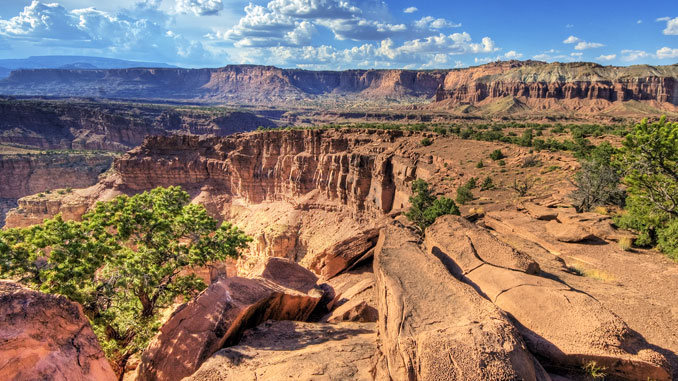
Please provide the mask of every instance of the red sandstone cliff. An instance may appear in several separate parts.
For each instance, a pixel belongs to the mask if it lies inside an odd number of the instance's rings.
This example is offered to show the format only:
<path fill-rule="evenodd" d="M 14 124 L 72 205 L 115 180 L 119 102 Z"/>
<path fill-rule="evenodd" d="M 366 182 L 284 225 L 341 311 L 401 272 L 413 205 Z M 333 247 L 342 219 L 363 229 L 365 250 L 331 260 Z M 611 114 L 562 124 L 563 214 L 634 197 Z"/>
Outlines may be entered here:
<path fill-rule="evenodd" d="M 522 102 L 533 108 L 545 108 L 548 104 L 535 105 L 532 100 L 554 100 L 564 104 L 564 109 L 579 109 L 582 105 L 568 104 L 568 100 L 619 102 L 629 101 L 654 102 L 656 107 L 678 105 L 678 65 L 666 66 L 650 66 L 646 65 L 623 67 L 602 66 L 594 63 L 548 63 L 533 61 L 508 61 L 462 69 L 421 71 L 409 70 L 379 70 L 313 71 L 249 65 L 234 65 L 213 69 L 142 69 L 90 70 L 18 70 L 0 82 L 0 94 L 71 96 L 95 96 L 113 98 L 185 99 L 243 104 L 302 104 L 308 101 L 338 104 L 399 102 L 403 103 L 437 101 L 437 106 L 470 105 L 511 97 L 520 98 Z M 600 110 L 605 105 L 596 105 Z"/>

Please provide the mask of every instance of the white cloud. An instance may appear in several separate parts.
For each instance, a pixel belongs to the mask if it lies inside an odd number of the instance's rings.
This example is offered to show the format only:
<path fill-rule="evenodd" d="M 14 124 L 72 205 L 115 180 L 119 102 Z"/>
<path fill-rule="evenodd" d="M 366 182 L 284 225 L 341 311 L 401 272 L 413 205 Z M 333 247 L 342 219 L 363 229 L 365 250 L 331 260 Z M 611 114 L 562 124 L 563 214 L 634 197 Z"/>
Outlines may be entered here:
<path fill-rule="evenodd" d="M 177 12 L 182 13 L 192 13 L 197 16 L 210 15 L 216 15 L 223 10 L 223 5 L 222 0 L 177 0 L 176 4 L 176 8 Z"/>
<path fill-rule="evenodd" d="M 38 1 L 34 1 L 17 15 L 7 20 L 0 20 L 0 34 L 10 39 L 37 46 L 76 48 L 80 51 L 89 49 L 96 50 L 97 54 L 119 55 L 123 53 L 131 59 L 151 60 L 155 61 L 162 60 L 178 63 L 177 58 L 189 60 L 199 60 L 206 61 L 214 58 L 199 41 L 191 41 L 169 29 L 170 17 L 158 9 L 159 1 L 138 2 L 133 9 L 121 9 L 116 13 L 104 12 L 91 7 L 87 8 L 69 10 L 57 3 L 46 4 Z"/>
<path fill-rule="evenodd" d="M 418 11 L 418 8 L 412 6 L 407 8 L 406 8 L 402 11 L 405 13 L 414 13 Z"/>
<path fill-rule="evenodd" d="M 575 47 L 573 48 L 576 50 L 584 50 L 588 49 L 597 48 L 605 46 L 605 45 L 600 43 L 592 42 L 580 41 L 582 42 L 577 43 Z"/>
<path fill-rule="evenodd" d="M 646 58 L 650 56 L 647 52 L 640 50 L 630 50 L 626 49 L 621 51 L 622 55 L 621 60 L 628 62 L 635 61 L 642 58 Z"/>
<path fill-rule="evenodd" d="M 311 19 L 319 18 L 336 19 L 344 19 L 356 17 L 362 13 L 359 8 L 351 5 L 346 1 L 340 0 L 272 0 L 266 5 L 270 11 L 288 16 Z"/>
<path fill-rule="evenodd" d="M 637 24 L 642 24 L 643 22 L 643 21 L 639 19 L 639 20 L 636 21 Z"/>
<path fill-rule="evenodd" d="M 478 57 L 474 58 L 474 63 L 486 63 L 499 61 L 510 60 L 517 60 L 523 57 L 523 54 L 512 50 L 504 54 L 494 57 L 484 57 L 482 58 Z"/>
<path fill-rule="evenodd" d="M 662 47 L 656 51 L 656 55 L 658 59 L 678 58 L 678 49 L 674 49 L 667 47 Z"/>
<path fill-rule="evenodd" d="M 666 27 L 663 31 L 663 35 L 678 35 L 678 17 L 675 18 L 666 20 L 667 24 L 666 23 Z"/>
<path fill-rule="evenodd" d="M 441 34 L 407 41 L 398 44 L 389 38 L 383 40 L 378 43 L 368 43 L 344 49 L 338 49 L 328 45 L 316 46 L 281 46 L 264 49 L 243 48 L 239 50 L 237 60 L 244 63 L 252 62 L 261 64 L 284 65 L 293 65 L 310 69 L 334 69 L 347 68 L 394 67 L 427 68 L 446 66 L 452 61 L 451 57 L 466 54 L 494 52 L 498 49 L 493 41 L 486 37 L 476 44 L 468 33 L 456 33 L 448 35 Z M 510 52 L 509 56 L 517 57 L 518 53 Z"/>
<path fill-rule="evenodd" d="M 572 24 L 567 24 L 566 23 L 565 28 L 572 28 L 575 26 Z"/>
<path fill-rule="evenodd" d="M 603 61 L 609 61 L 613 60 L 618 56 L 615 54 L 610 54 L 608 55 L 601 55 L 596 58 L 596 60 Z"/>
<path fill-rule="evenodd" d="M 460 27 L 461 24 L 452 23 L 442 18 L 435 18 L 431 16 L 426 16 L 414 22 L 415 27 L 422 29 L 434 29 L 451 28 Z"/>
<path fill-rule="evenodd" d="M 538 54 L 533 56 L 532 59 L 540 61 L 553 62 L 571 62 L 575 60 L 574 56 L 569 55 L 559 54 L 552 54 L 559 51 L 552 49 L 547 52 Z"/>
<path fill-rule="evenodd" d="M 580 58 L 584 55 L 583 54 L 582 52 L 574 52 L 570 53 L 570 56 L 574 57 L 578 59 L 582 59 Z"/>
<path fill-rule="evenodd" d="M 352 19 L 318 20 L 318 24 L 325 26 L 332 30 L 336 39 L 341 40 L 379 40 L 401 34 L 407 31 L 407 26 L 403 24 L 391 24 L 373 20 L 369 20 L 361 18 L 352 18 Z"/>
<path fill-rule="evenodd" d="M 580 39 L 579 38 L 572 35 L 570 35 L 567 39 L 563 40 L 563 43 L 566 44 L 572 44 L 580 41 Z"/>
<path fill-rule="evenodd" d="M 660 17 L 655 20 L 656 22 L 660 22 L 667 21 L 671 19 L 670 17 Z"/>

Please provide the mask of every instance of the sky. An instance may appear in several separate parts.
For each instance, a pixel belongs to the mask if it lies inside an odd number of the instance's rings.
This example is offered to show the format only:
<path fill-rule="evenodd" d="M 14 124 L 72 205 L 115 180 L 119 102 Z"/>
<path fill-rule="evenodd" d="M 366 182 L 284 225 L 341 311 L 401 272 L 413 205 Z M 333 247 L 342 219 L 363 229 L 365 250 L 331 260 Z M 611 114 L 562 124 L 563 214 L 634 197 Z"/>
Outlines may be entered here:
<path fill-rule="evenodd" d="M 230 0 L 59 0 L 45 2 L 28 0 L 0 0 L 0 58 L 23 58 L 34 55 L 84 55 L 166 63 L 186 67 L 217 67 L 229 64 L 255 64 L 323 70 L 341 70 L 353 68 L 404 68 L 419 69 L 468 67 L 499 60 L 532 59 L 551 62 L 592 61 L 605 65 L 662 64 L 678 64 L 678 0 L 647 1 L 573 0 L 566 1 L 458 0 L 417 1 L 411 0 L 258 0 L 252 1 Z"/>

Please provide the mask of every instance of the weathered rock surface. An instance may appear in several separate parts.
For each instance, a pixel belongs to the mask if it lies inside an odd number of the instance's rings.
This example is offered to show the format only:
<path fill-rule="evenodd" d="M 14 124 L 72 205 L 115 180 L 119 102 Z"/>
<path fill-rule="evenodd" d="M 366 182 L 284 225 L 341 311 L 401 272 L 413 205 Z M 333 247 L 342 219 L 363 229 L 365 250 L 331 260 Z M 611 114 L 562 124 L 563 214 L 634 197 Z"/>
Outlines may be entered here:
<path fill-rule="evenodd" d="M 194 373 L 206 359 L 223 347 L 236 344 L 245 330 L 251 328 L 268 319 L 279 320 L 306 320 L 316 306 L 322 294 L 312 289 L 309 294 L 286 288 L 263 278 L 251 279 L 236 277 L 222 279 L 211 284 L 207 289 L 193 300 L 179 307 L 162 327 L 159 333 L 144 352 L 138 371 L 138 378 L 144 380 L 179 380 Z"/>
<path fill-rule="evenodd" d="M 558 215 L 558 211 L 552 208 L 545 207 L 531 202 L 525 202 L 523 205 L 524 209 L 532 216 L 537 219 L 542 220 L 551 220 L 556 219 Z"/>
<path fill-rule="evenodd" d="M 554 220 L 548 222 L 545 226 L 547 232 L 561 242 L 578 242 L 593 238 L 593 234 L 582 226 L 574 222 L 566 222 L 562 223 Z"/>
<path fill-rule="evenodd" d="M 269 257 L 259 262 L 247 277 L 261 278 L 269 280 L 284 287 L 304 293 L 308 293 L 317 287 L 318 277 L 312 272 L 293 261 L 285 258 Z"/>
<path fill-rule="evenodd" d="M 350 380 L 373 381 L 378 359 L 376 331 L 374 323 L 345 323 L 337 324 L 307 323 L 287 321 L 268 321 L 246 332 L 238 345 L 220 350 L 203 363 L 199 370 L 186 380 L 203 381 L 213 381 L 240 380 L 244 381 L 267 380 Z"/>
<path fill-rule="evenodd" d="M 46 294 L 31 290 L 12 282 L 0 280 L 0 380 L 56 380 L 60 381 L 115 380 L 116 376 L 108 362 L 87 319 L 78 305 L 69 301 L 65 297 Z"/>
<path fill-rule="evenodd" d="M 481 380 L 488 379 L 519 380 L 549 379 L 526 348 L 518 332 L 503 313 L 469 286 L 455 279 L 437 258 L 424 252 L 416 243 L 416 239 L 403 229 L 390 226 L 382 229 L 375 253 L 375 271 L 377 282 L 379 320 L 378 327 L 389 375 L 392 379 L 445 380 Z"/>
<path fill-rule="evenodd" d="M 576 368 L 589 361 L 593 361 L 607 369 L 607 373 L 625 379 L 670 379 L 665 359 L 653 350 L 617 316 L 604 308 L 597 300 L 562 283 L 554 280 L 529 274 L 514 268 L 508 268 L 483 260 L 488 254 L 502 252 L 505 245 L 480 228 L 456 216 L 443 216 L 426 230 L 426 243 L 427 251 L 442 259 L 455 275 L 472 285 L 483 295 L 509 314 L 518 322 L 517 326 L 531 351 L 540 358 L 544 358 L 550 366 Z M 478 237 L 485 237 L 484 242 L 480 243 Z"/>
<path fill-rule="evenodd" d="M 322 252 L 316 254 L 310 261 L 309 268 L 316 272 L 325 279 L 330 278 L 349 267 L 375 246 L 379 233 L 379 229 L 373 228 L 360 233 L 357 236 L 349 238 L 334 244 Z"/>

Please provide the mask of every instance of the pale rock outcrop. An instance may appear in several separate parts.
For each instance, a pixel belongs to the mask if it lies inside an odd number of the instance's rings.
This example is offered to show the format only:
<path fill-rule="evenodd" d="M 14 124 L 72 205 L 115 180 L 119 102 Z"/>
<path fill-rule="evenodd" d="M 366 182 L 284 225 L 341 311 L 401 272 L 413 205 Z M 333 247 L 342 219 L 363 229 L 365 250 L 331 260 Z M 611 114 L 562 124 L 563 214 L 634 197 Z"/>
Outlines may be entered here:
<path fill-rule="evenodd" d="M 594 237 L 592 233 L 577 223 L 571 222 L 565 222 L 561 223 L 556 220 L 550 220 L 545 226 L 547 232 L 559 241 L 571 243 L 590 239 Z"/>
<path fill-rule="evenodd" d="M 482 260 L 489 255 L 504 252 L 505 244 L 497 240 L 484 230 L 456 216 L 443 216 L 427 229 L 425 243 L 428 251 L 443 260 L 455 275 L 474 287 L 482 294 L 518 322 L 517 326 L 531 351 L 552 366 L 577 368 L 589 361 L 594 361 L 600 366 L 607 368 L 607 373 L 623 379 L 669 379 L 665 359 L 653 350 L 617 316 L 606 309 L 595 299 L 560 282 Z M 482 243 L 478 237 L 484 237 Z"/>
<path fill-rule="evenodd" d="M 549 378 L 527 350 L 517 330 L 503 313 L 490 302 L 482 298 L 472 287 L 455 279 L 438 259 L 422 250 L 417 244 L 416 238 L 403 228 L 388 226 L 381 231 L 375 254 L 374 266 L 377 282 L 379 320 L 378 325 L 381 348 L 386 358 L 388 375 L 395 380 L 532 380 Z"/>
<path fill-rule="evenodd" d="M 537 219 L 542 220 L 551 220 L 556 219 L 558 215 L 558 211 L 556 209 L 550 208 L 530 202 L 525 202 L 522 206 L 530 215 Z"/>
<path fill-rule="evenodd" d="M 379 361 L 375 323 L 351 323 L 331 324 L 284 321 L 268 321 L 246 332 L 238 345 L 220 350 L 203 363 L 199 370 L 185 380 L 198 381 L 221 381 L 232 380 L 245 381 L 268 380 L 317 380 L 340 381 L 346 380 L 369 381 L 375 380 L 374 373 Z"/>
<path fill-rule="evenodd" d="M 79 305 L 69 301 L 65 297 L 46 294 L 31 290 L 11 281 L 0 280 L 0 379 L 21 381 L 28 380 L 78 381 L 93 380 L 116 380 L 116 376 L 107 360 L 87 319 Z"/>
<path fill-rule="evenodd" d="M 179 380 L 194 373 L 206 359 L 221 348 L 237 343 L 245 329 L 251 328 L 268 319 L 279 320 L 306 320 L 316 306 L 321 296 L 321 292 L 313 288 L 315 281 L 304 286 L 299 281 L 295 286 L 301 289 L 310 289 L 309 294 L 284 287 L 265 278 L 248 278 L 233 277 L 219 280 L 211 285 L 193 300 L 179 307 L 162 327 L 159 333 L 144 352 L 138 371 L 138 380 Z"/>

